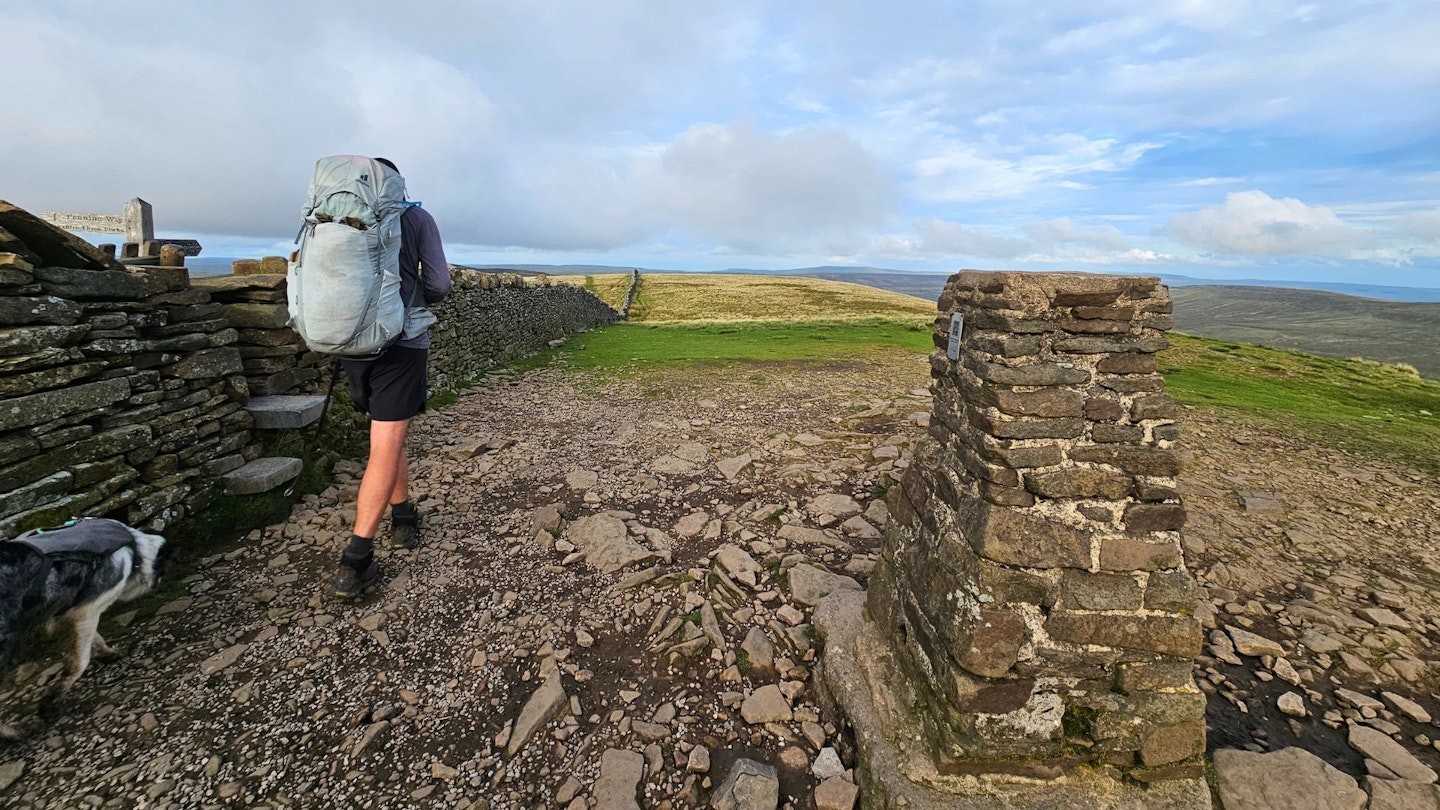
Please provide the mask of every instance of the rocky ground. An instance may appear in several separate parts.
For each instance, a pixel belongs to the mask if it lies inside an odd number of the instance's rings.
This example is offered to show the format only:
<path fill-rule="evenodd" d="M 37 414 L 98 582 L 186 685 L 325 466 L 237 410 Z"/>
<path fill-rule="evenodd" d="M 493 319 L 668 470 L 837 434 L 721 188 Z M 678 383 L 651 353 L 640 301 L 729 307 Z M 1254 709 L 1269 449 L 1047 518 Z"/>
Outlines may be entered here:
<path fill-rule="evenodd" d="M 1314 756 L 1286 752 L 1280 760 L 1232 755 L 1215 758 L 1222 794 L 1232 809 L 1268 806 L 1252 803 L 1261 788 L 1306 797 L 1322 782 L 1349 788 L 1332 792 L 1333 805 L 1311 797 L 1306 807 L 1362 807 L 1371 793 L 1371 808 L 1440 807 L 1440 788 L 1433 787 L 1440 764 L 1440 580 L 1440 482 L 1417 471 L 1319 447 L 1272 430 L 1261 430 L 1190 410 L 1186 424 L 1189 453 L 1183 487 L 1190 518 L 1185 535 L 1189 556 L 1209 599 L 1198 606 L 1210 641 L 1196 669 L 1200 685 L 1210 696 L 1207 717 L 1210 750 L 1232 748 L 1261 753 L 1300 747 Z"/>
<path fill-rule="evenodd" d="M 0 752 L 0 798 L 13 807 L 637 807 L 750 807 L 756 796 L 796 808 L 851 808 L 857 794 L 840 753 L 848 750 L 813 693 L 811 607 L 824 592 L 865 586 L 886 514 L 875 495 L 903 470 L 928 408 L 927 364 L 914 357 L 876 364 L 702 368 L 620 380 L 548 370 L 495 377 L 418 422 L 413 440 L 415 489 L 427 520 L 426 545 L 416 552 L 381 553 L 385 579 L 359 603 L 332 602 L 323 591 L 346 535 L 359 465 L 345 464 L 335 486 L 300 505 L 289 521 L 218 549 L 184 578 L 185 596 L 115 616 L 107 632 L 124 657 L 100 663 L 42 720 L 32 706 L 60 672 L 49 660 L 26 663 L 6 685 L 0 705 L 28 734 Z M 1353 780 L 1367 772 L 1418 779 L 1440 763 L 1431 715 L 1439 716 L 1436 603 L 1440 566 L 1435 527 L 1440 485 L 1431 478 L 1190 411 L 1186 492 L 1192 515 L 1187 543 L 1209 598 L 1198 606 L 1212 641 L 1197 671 L 1210 695 L 1211 745 L 1258 752 L 1303 746 Z M 1243 758 L 1220 778 L 1255 783 Z"/>

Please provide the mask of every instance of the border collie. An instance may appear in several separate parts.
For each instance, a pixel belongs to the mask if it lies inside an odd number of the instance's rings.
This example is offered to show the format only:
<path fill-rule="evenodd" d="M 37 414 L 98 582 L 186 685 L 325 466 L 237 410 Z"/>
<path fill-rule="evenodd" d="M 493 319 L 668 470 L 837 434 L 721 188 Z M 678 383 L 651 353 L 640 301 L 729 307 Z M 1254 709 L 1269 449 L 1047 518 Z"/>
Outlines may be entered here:
<path fill-rule="evenodd" d="M 52 632 L 60 623 L 73 626 L 74 646 L 59 693 L 69 690 L 87 669 L 93 652 L 104 657 L 115 654 L 98 632 L 99 617 L 114 603 L 136 598 L 153 589 L 158 576 L 157 560 L 165 538 L 135 529 L 115 520 L 91 517 L 58 528 L 33 532 L 8 542 L 0 542 L 0 668 L 8 664 L 19 633 L 44 621 Z M 14 730 L 0 723 L 0 736 L 15 736 Z"/>

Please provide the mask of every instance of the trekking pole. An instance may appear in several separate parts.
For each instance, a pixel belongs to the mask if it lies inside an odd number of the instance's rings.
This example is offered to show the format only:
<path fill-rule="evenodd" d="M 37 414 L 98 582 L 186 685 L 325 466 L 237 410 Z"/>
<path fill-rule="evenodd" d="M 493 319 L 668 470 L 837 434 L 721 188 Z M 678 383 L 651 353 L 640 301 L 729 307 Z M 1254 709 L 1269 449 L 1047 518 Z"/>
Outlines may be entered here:
<path fill-rule="evenodd" d="M 322 406 L 322 412 L 308 446 L 302 446 L 302 474 L 304 465 L 310 463 L 310 456 L 318 443 L 324 427 L 340 370 L 340 365 L 338 360 L 331 359 L 332 372 L 325 400 Z M 292 481 L 284 493 L 284 497 L 288 498 L 293 495 L 300 479 L 299 474 Z"/>

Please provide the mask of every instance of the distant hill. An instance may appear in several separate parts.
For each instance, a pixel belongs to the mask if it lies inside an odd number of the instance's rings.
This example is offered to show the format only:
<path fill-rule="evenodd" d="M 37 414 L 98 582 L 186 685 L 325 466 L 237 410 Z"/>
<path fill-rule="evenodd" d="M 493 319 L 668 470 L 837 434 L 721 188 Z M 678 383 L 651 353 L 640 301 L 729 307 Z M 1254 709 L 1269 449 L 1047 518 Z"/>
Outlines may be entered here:
<path fill-rule="evenodd" d="M 926 300 L 860 284 L 802 277 L 746 274 L 642 273 L 642 282 L 630 313 L 631 322 L 662 323 L 720 321 L 846 321 L 860 319 L 898 319 L 918 325 L 928 324 L 934 315 L 934 305 Z M 629 275 L 612 273 L 587 276 L 584 285 L 612 305 L 617 305 L 628 287 Z"/>
<path fill-rule="evenodd" d="M 1361 357 L 1372 360 L 1410 364 L 1427 377 L 1440 378 L 1440 303 L 1415 303 L 1379 300 L 1323 291 L 1244 286 L 1197 285 L 1171 288 L 1175 306 L 1176 330 L 1198 336 L 1301 350 L 1319 355 L 1342 358 Z"/>

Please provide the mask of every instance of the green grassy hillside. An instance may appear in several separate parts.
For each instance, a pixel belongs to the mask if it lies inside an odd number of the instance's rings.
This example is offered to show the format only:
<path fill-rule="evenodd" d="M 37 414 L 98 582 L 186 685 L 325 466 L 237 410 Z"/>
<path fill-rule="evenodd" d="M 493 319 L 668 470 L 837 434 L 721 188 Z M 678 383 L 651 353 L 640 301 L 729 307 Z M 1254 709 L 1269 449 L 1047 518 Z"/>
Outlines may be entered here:
<path fill-rule="evenodd" d="M 630 321 L 640 323 L 690 323 L 712 321 L 840 321 L 858 319 L 934 319 L 936 312 L 934 302 L 858 284 L 812 278 L 716 274 L 643 274 L 640 290 L 632 306 Z M 618 306 L 629 284 L 628 274 L 587 275 L 585 285 L 610 304 Z"/>
<path fill-rule="evenodd" d="M 1440 470 L 1440 382 L 1419 376 L 1411 367 L 1367 361 L 1324 358 L 1298 351 L 1173 335 L 1171 348 L 1160 355 L 1168 391 L 1179 401 L 1259 421 L 1330 446 L 1401 461 L 1436 475 Z"/>

